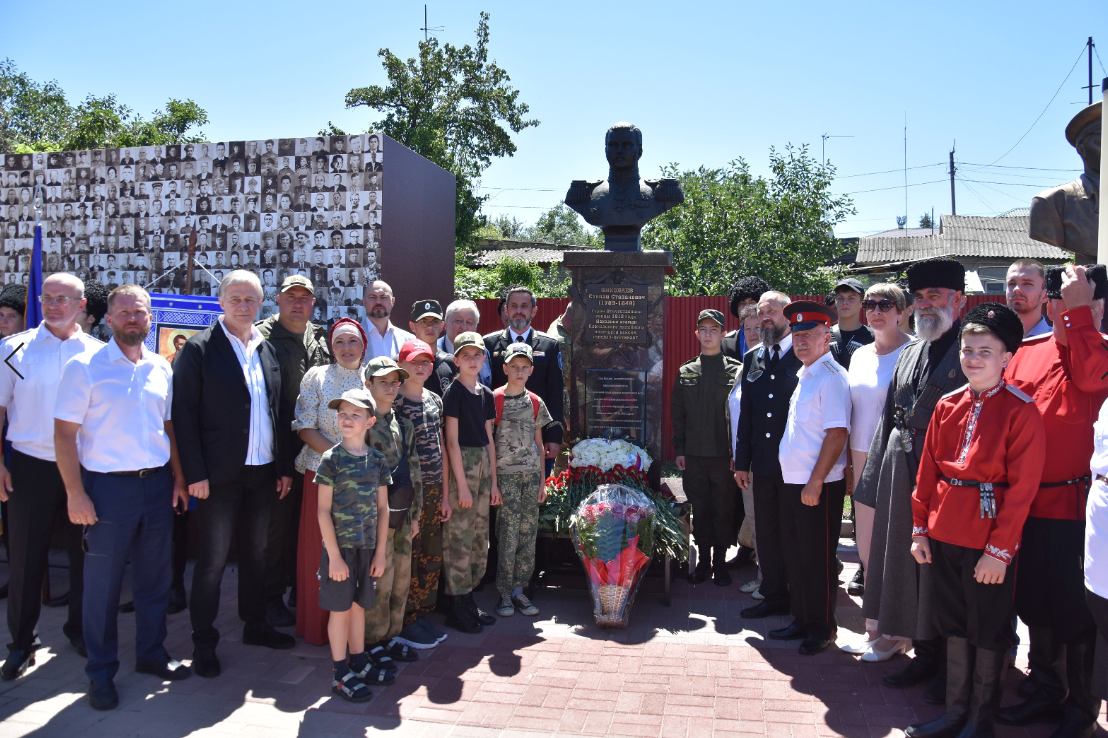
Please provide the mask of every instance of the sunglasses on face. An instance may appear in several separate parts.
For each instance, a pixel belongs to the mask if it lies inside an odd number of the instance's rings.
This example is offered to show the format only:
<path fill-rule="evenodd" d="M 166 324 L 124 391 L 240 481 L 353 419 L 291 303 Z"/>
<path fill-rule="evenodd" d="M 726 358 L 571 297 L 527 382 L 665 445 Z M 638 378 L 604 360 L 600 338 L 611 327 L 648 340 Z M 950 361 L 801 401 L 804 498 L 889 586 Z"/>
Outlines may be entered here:
<path fill-rule="evenodd" d="M 862 306 L 867 312 L 871 312 L 875 310 L 882 312 L 889 312 L 894 308 L 895 304 L 889 300 L 885 299 L 880 301 L 870 300 L 863 301 Z"/>

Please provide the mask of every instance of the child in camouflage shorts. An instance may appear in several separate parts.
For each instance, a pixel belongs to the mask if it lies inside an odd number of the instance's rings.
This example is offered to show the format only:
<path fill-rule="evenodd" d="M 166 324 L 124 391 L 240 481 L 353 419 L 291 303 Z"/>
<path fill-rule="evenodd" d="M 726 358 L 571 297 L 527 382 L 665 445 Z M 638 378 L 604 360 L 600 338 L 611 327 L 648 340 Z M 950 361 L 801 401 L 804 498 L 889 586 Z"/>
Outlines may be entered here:
<path fill-rule="evenodd" d="M 376 404 L 375 423 L 365 438 L 370 446 L 384 455 L 391 470 L 392 484 L 389 490 L 390 498 L 398 498 L 398 488 L 408 482 L 414 490 L 413 500 L 406 507 L 404 520 L 395 529 L 390 525 L 386 571 L 377 581 L 378 599 L 372 610 L 367 610 L 365 620 L 366 641 L 370 657 L 378 667 L 395 672 L 397 662 L 410 662 L 418 660 L 417 652 L 397 639 L 402 630 L 410 583 L 413 535 L 418 535 L 419 514 L 422 508 L 422 478 L 414 428 L 409 420 L 399 417 L 392 408 L 401 384 L 409 375 L 392 358 L 382 356 L 370 360 L 365 369 L 366 384 Z M 394 517 L 399 504 L 397 499 L 390 499 L 390 517 Z"/>
<path fill-rule="evenodd" d="M 496 414 L 495 440 L 498 482 L 502 497 L 501 506 L 497 512 L 496 531 L 498 546 L 498 563 L 496 584 L 500 597 L 496 615 L 509 618 L 517 608 L 525 616 L 535 616 L 540 612 L 523 593 L 523 588 L 530 580 L 534 568 L 539 504 L 545 499 L 542 429 L 554 422 L 543 400 L 525 388 L 533 369 L 532 347 L 525 343 L 510 344 L 504 354 L 504 370 L 508 384 L 494 391 Z"/>
<path fill-rule="evenodd" d="M 476 605 L 472 592 L 485 573 L 488 551 L 489 507 L 500 504 L 500 493 L 497 486 L 495 446 L 492 442 L 492 428 L 495 417 L 495 405 L 492 391 L 479 383 L 478 376 L 485 359 L 485 349 L 481 336 L 474 332 L 463 332 L 454 339 L 454 352 L 458 375 L 444 393 L 443 401 L 449 468 L 448 500 L 452 515 L 443 524 L 444 589 L 448 607 L 447 625 L 462 632 L 477 633 L 486 625 L 494 624 L 496 619 Z"/>

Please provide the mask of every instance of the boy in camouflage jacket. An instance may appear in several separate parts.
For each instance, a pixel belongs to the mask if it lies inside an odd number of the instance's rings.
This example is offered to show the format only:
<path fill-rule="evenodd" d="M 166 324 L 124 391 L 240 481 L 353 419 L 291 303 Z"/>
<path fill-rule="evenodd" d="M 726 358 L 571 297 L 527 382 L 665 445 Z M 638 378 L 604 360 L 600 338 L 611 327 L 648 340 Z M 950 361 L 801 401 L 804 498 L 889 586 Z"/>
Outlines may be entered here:
<path fill-rule="evenodd" d="M 407 465 L 407 471 L 415 493 L 405 521 L 399 527 L 391 528 L 386 570 L 377 582 L 377 599 L 373 608 L 366 611 L 366 641 L 369 654 L 377 666 L 387 670 L 395 670 L 395 661 L 409 662 L 419 660 L 415 650 L 395 639 L 401 633 L 410 582 L 413 534 L 417 536 L 419 516 L 422 509 L 422 478 L 414 427 L 409 420 L 399 417 L 392 408 L 402 382 L 409 374 L 390 357 L 377 357 L 368 363 L 365 370 L 366 384 L 376 404 L 375 423 L 367 434 L 367 444 L 385 456 L 390 468 L 393 484 L 398 485 L 405 475 L 402 465 Z M 395 500 L 390 502 L 390 512 L 394 509 Z"/>
<path fill-rule="evenodd" d="M 523 593 L 523 588 L 530 580 L 534 568 L 539 504 L 545 499 L 542 429 L 554 422 L 543 400 L 526 389 L 526 382 L 533 370 L 532 346 L 524 343 L 513 343 L 504 353 L 504 369 L 508 384 L 494 392 L 498 409 L 494 435 L 497 464 L 497 477 L 502 499 L 496 521 L 496 533 L 498 545 L 498 563 L 496 583 L 500 598 L 496 614 L 502 617 L 512 616 L 517 608 L 523 615 L 534 616 L 540 612 Z"/>

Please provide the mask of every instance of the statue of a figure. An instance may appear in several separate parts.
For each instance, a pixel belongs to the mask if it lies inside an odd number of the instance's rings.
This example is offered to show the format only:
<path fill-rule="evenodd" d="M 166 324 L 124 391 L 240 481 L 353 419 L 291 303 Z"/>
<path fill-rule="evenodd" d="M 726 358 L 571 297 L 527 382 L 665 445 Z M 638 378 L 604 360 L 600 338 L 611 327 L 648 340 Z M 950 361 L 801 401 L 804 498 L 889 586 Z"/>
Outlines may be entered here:
<path fill-rule="evenodd" d="M 564 203 L 581 215 L 591 225 L 600 227 L 604 233 L 605 249 L 612 251 L 641 251 L 640 231 L 647 222 L 684 201 L 684 194 L 677 179 L 644 180 L 639 178 L 638 163 L 643 151 L 641 130 L 629 123 L 621 122 L 608 129 L 605 138 L 606 157 L 610 167 L 607 179 L 597 181 L 573 180 Z"/>
<path fill-rule="evenodd" d="M 1080 111 L 1065 128 L 1065 135 L 1084 162 L 1084 172 L 1076 181 L 1042 191 L 1033 198 L 1030 211 L 1030 238 L 1069 250 L 1096 261 L 1098 252 L 1099 187 L 1100 183 L 1102 102 L 1098 101 Z"/>

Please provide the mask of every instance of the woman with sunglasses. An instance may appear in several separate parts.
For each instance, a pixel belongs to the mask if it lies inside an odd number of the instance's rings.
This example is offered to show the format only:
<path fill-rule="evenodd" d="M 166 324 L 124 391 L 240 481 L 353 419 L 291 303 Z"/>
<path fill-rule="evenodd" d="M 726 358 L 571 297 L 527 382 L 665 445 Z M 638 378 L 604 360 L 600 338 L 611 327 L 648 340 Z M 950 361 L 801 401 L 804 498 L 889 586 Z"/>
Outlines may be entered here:
<path fill-rule="evenodd" d="M 868 324 L 874 333 L 874 343 L 859 348 L 853 353 L 848 374 L 852 406 L 849 446 L 854 479 L 859 481 L 881 415 L 884 409 L 887 392 L 900 353 L 914 338 L 900 329 L 899 322 L 908 306 L 907 294 L 896 284 L 881 283 L 872 286 L 865 292 L 862 305 Z M 892 636 L 884 636 L 878 631 L 876 620 L 866 620 L 866 643 L 844 647 L 844 651 L 861 655 L 864 661 L 884 661 L 910 646 L 910 640 Z M 867 563 L 873 526 L 875 501 L 872 497 L 873 490 L 855 485 L 855 494 L 852 498 L 855 512 L 856 538 L 863 575 Z"/>

